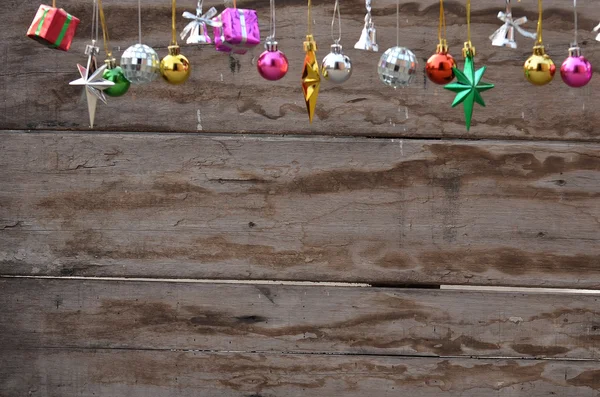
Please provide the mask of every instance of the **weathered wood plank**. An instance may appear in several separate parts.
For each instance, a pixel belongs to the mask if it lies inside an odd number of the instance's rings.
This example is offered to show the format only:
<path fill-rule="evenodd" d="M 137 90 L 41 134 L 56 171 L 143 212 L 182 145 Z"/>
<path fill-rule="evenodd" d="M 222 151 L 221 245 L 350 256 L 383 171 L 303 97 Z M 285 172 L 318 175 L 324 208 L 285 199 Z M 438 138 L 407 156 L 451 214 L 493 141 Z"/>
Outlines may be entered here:
<path fill-rule="evenodd" d="M 345 1 L 342 5 L 344 39 L 342 43 L 353 61 L 354 75 L 347 84 L 339 86 L 323 83 L 314 125 L 308 123 L 299 82 L 303 58 L 302 44 L 306 31 L 306 1 L 278 1 L 278 40 L 291 61 L 289 75 L 281 81 L 274 83 L 261 80 L 255 69 L 255 60 L 262 48 L 233 61 L 212 48 L 183 48 L 194 68 L 191 80 L 185 86 L 171 87 L 161 81 L 145 87 L 135 87 L 127 97 L 110 100 L 109 105 L 98 107 L 96 128 L 121 131 L 190 131 L 324 134 L 381 136 L 474 137 L 598 140 L 600 98 L 591 94 L 600 88 L 597 77 L 585 90 L 568 89 L 557 74 L 554 82 L 545 87 L 533 87 L 523 78 L 522 65 L 531 52 L 532 41 L 519 36 L 517 50 L 493 47 L 487 37 L 502 24 L 496 16 L 504 7 L 504 0 L 479 0 L 473 2 L 473 39 L 478 51 L 477 65 L 487 65 L 486 80 L 496 84 L 496 88 L 484 94 L 488 108 L 476 109 L 472 131 L 465 132 L 462 108 L 450 109 L 452 94 L 427 82 L 421 70 L 413 87 L 396 91 L 386 88 L 377 80 L 376 67 L 380 55 L 352 49 L 363 25 L 364 4 L 362 0 Z M 84 20 L 70 53 L 49 50 L 25 37 L 25 31 L 39 4 L 38 0 L 12 1 L 4 4 L 11 11 L 0 14 L 0 85 L 3 95 L 0 128 L 85 129 L 88 123 L 85 103 L 81 99 L 80 88 L 67 86 L 77 76 L 75 64 L 84 60 L 83 50 L 89 39 L 92 2 L 64 0 L 59 4 Z M 421 69 L 437 44 L 438 0 L 401 0 L 401 44 L 410 48 L 418 55 Z M 561 0 L 545 0 L 544 41 L 557 66 L 565 59 L 572 34 L 572 3 Z M 137 41 L 137 0 L 105 3 L 113 46 L 122 50 Z M 144 40 L 164 57 L 170 36 L 170 8 L 168 0 L 146 0 L 143 8 Z M 596 65 L 600 64 L 600 44 L 594 41 L 592 29 L 600 19 L 595 0 L 578 1 L 580 34 L 585 55 Z M 395 0 L 378 0 L 373 3 L 380 45 L 383 50 L 396 44 Z M 466 37 L 464 1 L 447 1 L 449 44 L 457 60 Z M 320 46 L 319 59 L 326 54 L 330 43 L 330 24 L 333 1 L 315 1 L 315 35 Z M 528 17 L 527 29 L 534 30 L 537 17 L 535 2 L 514 3 L 514 15 Z M 240 6 L 258 8 L 265 37 L 267 33 L 269 1 L 239 1 Z M 178 11 L 193 10 L 196 1 L 178 2 Z M 177 28 L 182 29 L 185 21 L 180 18 Z M 204 6 L 221 6 L 217 1 Z"/>
<path fill-rule="evenodd" d="M 0 274 L 276 279 L 411 284 L 463 284 L 590 288 L 600 288 L 600 189 L 600 145 L 588 144 L 468 142 L 400 140 L 292 138 L 145 134 L 30 134 L 0 133 Z"/>
<path fill-rule="evenodd" d="M 600 295 L 503 293 L 320 286 L 200 284 L 165 282 L 55 280 L 45 279 L 0 279 L 0 299 L 3 309 L 0 325 L 1 346 L 5 348 L 63 348 L 170 349 L 195 350 L 408 355 L 428 356 L 534 357 L 600 359 Z"/>
<path fill-rule="evenodd" d="M 550 395 L 576 397 L 596 397 L 600 389 L 600 374 L 597 362 L 519 360 L 497 360 L 371 357 L 364 356 L 296 355 L 151 351 L 120 351 L 108 350 L 37 349 L 24 351 L 3 351 L 0 360 L 0 395 L 8 397 L 17 396 L 33 396 L 87 397 L 96 396 L 167 397 L 173 396 L 234 397 L 244 396 L 263 397 L 287 396 L 360 397 L 367 395 L 382 397 L 402 395 L 432 397 L 478 397 L 490 395 L 517 397 L 546 397 Z"/>

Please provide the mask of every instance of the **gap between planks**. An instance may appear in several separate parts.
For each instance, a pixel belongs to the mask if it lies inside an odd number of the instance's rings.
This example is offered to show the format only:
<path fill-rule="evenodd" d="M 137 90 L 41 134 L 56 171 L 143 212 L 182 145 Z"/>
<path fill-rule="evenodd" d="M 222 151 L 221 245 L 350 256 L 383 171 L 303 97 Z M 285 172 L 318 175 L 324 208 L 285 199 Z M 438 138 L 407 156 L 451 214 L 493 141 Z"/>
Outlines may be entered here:
<path fill-rule="evenodd" d="M 76 276 L 46 276 L 24 275 L 4 275 L 0 274 L 0 279 L 41 279 L 64 280 L 103 281 L 136 282 L 188 283 L 207 284 L 224 284 L 267 285 L 312 286 L 342 287 L 377 288 L 400 289 L 427 289 L 438 288 L 442 290 L 494 292 L 503 292 L 512 293 L 516 292 L 535 293 L 569 294 L 580 295 L 600 295 L 600 290 L 590 289 L 543 288 L 537 287 L 515 287 L 493 286 L 463 285 L 441 285 L 437 286 L 425 285 L 377 285 L 366 283 L 334 282 L 300 281 L 276 280 L 249 280 L 227 279 L 196 279 L 174 278 L 151 278 L 129 277 L 98 277 Z"/>
<path fill-rule="evenodd" d="M 109 347 L 63 346 L 59 347 L 53 346 L 39 346 L 35 347 L 29 347 L 9 348 L 5 350 L 20 351 L 53 350 L 56 351 L 76 350 L 97 352 L 102 351 L 129 351 L 152 352 L 192 353 L 211 354 L 248 354 L 253 355 L 276 356 L 286 355 L 293 356 L 317 356 L 340 357 L 361 357 L 384 358 L 407 359 L 446 359 L 469 360 L 510 360 L 533 361 L 570 362 L 600 362 L 600 358 L 538 357 L 494 356 L 488 356 L 440 355 L 398 354 L 390 354 L 359 352 L 300 351 L 286 350 L 282 350 L 278 351 L 274 350 L 228 350 L 206 349 L 184 349 L 162 348 L 118 347 Z"/>
<path fill-rule="evenodd" d="M 496 136 L 481 138 L 466 136 L 450 136 L 446 137 L 433 135 L 411 136 L 373 135 L 366 134 L 344 135 L 310 134 L 289 132 L 279 133 L 228 133 L 207 130 L 197 131 L 193 130 L 172 132 L 148 131 L 127 131 L 92 129 L 88 130 L 75 129 L 71 130 L 63 130 L 57 129 L 53 130 L 45 129 L 36 130 L 26 129 L 22 130 L 6 129 L 0 129 L 0 134 L 10 133 L 15 134 L 46 134 L 50 133 L 67 135 L 68 134 L 121 135 L 155 135 L 160 136 L 164 135 L 169 137 L 196 136 L 207 138 L 232 139 L 246 139 L 265 140 L 274 139 L 323 141 L 332 140 L 341 142 L 346 141 L 358 141 L 383 140 L 392 142 L 399 141 L 442 141 L 450 143 L 465 142 L 495 142 L 520 143 L 524 142 L 547 143 L 576 144 L 595 144 L 600 143 L 600 139 L 572 139 L 552 138 L 545 137 L 541 139 L 515 136 L 511 137 Z"/>

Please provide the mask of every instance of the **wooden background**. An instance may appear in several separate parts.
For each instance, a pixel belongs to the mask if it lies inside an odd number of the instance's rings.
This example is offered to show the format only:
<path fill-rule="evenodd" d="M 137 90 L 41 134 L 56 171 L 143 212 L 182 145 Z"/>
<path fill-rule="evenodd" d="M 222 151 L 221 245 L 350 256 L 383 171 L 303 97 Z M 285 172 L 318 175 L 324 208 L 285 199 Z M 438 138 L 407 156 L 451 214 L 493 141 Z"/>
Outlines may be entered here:
<path fill-rule="evenodd" d="M 484 79 L 497 85 L 484 95 L 488 108 L 476 107 L 472 131 L 466 133 L 462 108 L 451 109 L 452 94 L 425 81 L 421 68 L 437 43 L 437 0 L 401 1 L 401 44 L 412 49 L 421 61 L 417 82 L 409 88 L 394 90 L 380 84 L 375 70 L 380 54 L 353 50 L 363 24 L 364 2 L 342 0 L 343 44 L 355 67 L 353 78 L 341 87 L 323 82 L 314 123 L 309 125 L 299 83 L 306 30 L 306 2 L 277 1 L 278 41 L 290 60 L 290 73 L 278 83 L 260 79 L 253 64 L 261 49 L 233 59 L 208 47 L 182 46 L 193 66 L 192 78 L 183 86 L 171 87 L 161 81 L 132 88 L 128 95 L 98 106 L 95 130 L 91 131 L 81 89 L 70 87 L 89 37 L 92 1 L 58 1 L 59 5 L 83 20 L 70 53 L 49 50 L 24 36 L 39 3 L 7 0 L 0 16 L 0 107 L 0 397 L 175 396 L 277 397 L 290 396 L 540 396 L 600 397 L 600 150 L 595 77 L 586 89 L 568 89 L 557 74 L 550 86 L 533 87 L 523 79 L 522 64 L 531 52 L 532 41 L 517 35 L 518 50 L 492 47 L 487 37 L 502 24 L 497 16 L 505 0 L 473 0 L 473 34 L 478 66 L 488 65 Z M 555 63 L 560 66 L 572 37 L 572 11 L 570 1 L 545 0 L 544 42 Z M 116 56 L 137 40 L 137 1 L 104 1 Z M 144 41 L 164 56 L 169 39 L 170 2 L 146 0 L 143 5 Z M 593 64 L 600 65 L 600 46 L 591 30 L 600 20 L 600 11 L 593 0 L 580 0 L 579 34 L 583 51 Z M 382 51 L 395 44 L 395 2 L 375 0 L 373 13 Z M 465 2 L 446 1 L 450 49 L 457 59 L 466 36 Z M 319 59 L 328 52 L 332 2 L 314 1 Z M 513 4 L 514 16 L 528 16 L 527 30 L 534 31 L 537 18 L 535 0 Z M 258 9 L 263 29 L 268 26 L 268 1 L 240 1 L 238 6 Z M 180 1 L 177 12 L 194 11 L 195 1 Z"/>

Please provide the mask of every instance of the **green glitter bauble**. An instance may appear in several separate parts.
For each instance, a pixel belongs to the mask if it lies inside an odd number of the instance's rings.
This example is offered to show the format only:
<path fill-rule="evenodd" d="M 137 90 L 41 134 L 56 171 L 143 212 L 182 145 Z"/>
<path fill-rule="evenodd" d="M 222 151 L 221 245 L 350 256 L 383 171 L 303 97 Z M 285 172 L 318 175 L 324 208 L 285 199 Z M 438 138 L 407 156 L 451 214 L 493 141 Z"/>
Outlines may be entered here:
<path fill-rule="evenodd" d="M 104 90 L 105 94 L 112 97 L 118 97 L 123 95 L 127 92 L 129 88 L 131 83 L 125 76 L 121 67 L 117 66 L 110 69 L 107 68 L 103 74 L 103 78 L 110 81 L 114 83 L 114 85 Z"/>

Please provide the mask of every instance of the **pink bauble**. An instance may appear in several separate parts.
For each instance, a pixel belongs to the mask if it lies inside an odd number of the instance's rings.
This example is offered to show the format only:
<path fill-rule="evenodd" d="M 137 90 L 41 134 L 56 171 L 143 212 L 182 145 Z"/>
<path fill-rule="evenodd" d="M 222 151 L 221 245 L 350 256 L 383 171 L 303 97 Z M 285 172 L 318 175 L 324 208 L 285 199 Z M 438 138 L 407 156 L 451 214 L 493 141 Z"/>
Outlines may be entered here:
<path fill-rule="evenodd" d="M 566 85 L 572 87 L 582 87 L 589 83 L 592 77 L 593 71 L 590 63 L 584 56 L 568 56 L 563 63 L 560 69 L 561 76 Z"/>
<path fill-rule="evenodd" d="M 268 80 L 275 81 L 284 77 L 288 70 L 288 60 L 284 53 L 278 50 L 273 51 L 267 50 L 262 53 L 258 58 L 257 67 L 259 74 L 264 78 Z"/>

